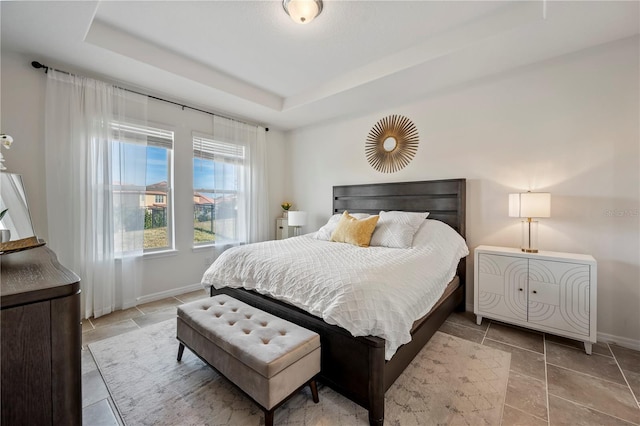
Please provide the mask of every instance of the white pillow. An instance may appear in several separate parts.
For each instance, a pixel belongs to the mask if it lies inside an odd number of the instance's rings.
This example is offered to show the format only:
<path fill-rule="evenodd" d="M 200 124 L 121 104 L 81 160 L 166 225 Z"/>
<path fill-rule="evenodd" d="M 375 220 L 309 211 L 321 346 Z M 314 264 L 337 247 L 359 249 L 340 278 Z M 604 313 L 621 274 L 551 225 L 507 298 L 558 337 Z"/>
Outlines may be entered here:
<path fill-rule="evenodd" d="M 429 212 L 422 212 L 416 213 L 412 212 L 392 211 L 387 212 L 381 211 L 379 220 L 370 242 L 370 246 L 381 246 L 393 248 L 411 248 L 414 236 L 429 214 Z"/>
<path fill-rule="evenodd" d="M 318 230 L 315 236 L 315 239 L 330 241 L 331 240 L 331 236 L 336 228 L 342 216 L 342 212 L 338 214 L 335 214 L 329 219 L 327 223 Z M 362 213 L 348 213 L 352 216 L 359 220 L 370 217 L 370 214 Z"/>
<path fill-rule="evenodd" d="M 413 245 L 413 249 L 421 249 L 434 248 L 434 245 L 438 247 L 435 249 L 439 251 L 448 250 L 453 250 L 458 256 L 455 260 L 456 263 L 461 258 L 469 254 L 468 248 L 465 241 L 456 230 L 445 223 L 438 220 L 431 220 L 427 219 L 424 223 L 418 230 L 414 236 Z"/>

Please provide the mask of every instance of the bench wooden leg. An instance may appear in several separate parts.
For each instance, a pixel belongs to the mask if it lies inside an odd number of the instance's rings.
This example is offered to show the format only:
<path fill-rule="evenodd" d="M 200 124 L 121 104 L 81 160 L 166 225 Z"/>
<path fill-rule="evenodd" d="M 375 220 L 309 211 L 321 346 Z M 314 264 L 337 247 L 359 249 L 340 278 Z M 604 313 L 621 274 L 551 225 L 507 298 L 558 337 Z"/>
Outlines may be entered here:
<path fill-rule="evenodd" d="M 271 410 L 265 411 L 265 426 L 273 426 L 274 415 L 274 411 L 272 408 Z"/>
<path fill-rule="evenodd" d="M 314 403 L 318 403 L 319 401 L 317 386 L 315 380 L 311 380 L 309 383 L 310 388 L 311 390 L 312 396 Z"/>
<path fill-rule="evenodd" d="M 179 346 L 177 358 L 177 361 L 181 361 L 185 347 L 186 346 L 182 343 L 180 343 Z"/>

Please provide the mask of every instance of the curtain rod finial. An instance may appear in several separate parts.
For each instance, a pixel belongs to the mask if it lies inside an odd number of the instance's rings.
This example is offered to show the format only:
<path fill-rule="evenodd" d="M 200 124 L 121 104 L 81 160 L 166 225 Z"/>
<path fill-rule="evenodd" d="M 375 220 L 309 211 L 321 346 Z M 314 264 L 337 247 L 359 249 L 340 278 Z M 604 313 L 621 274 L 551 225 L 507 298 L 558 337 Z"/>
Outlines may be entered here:
<path fill-rule="evenodd" d="M 45 69 L 45 73 L 49 73 L 48 72 L 49 67 L 37 61 L 32 61 L 31 64 L 35 69 L 39 69 L 43 68 Z"/>

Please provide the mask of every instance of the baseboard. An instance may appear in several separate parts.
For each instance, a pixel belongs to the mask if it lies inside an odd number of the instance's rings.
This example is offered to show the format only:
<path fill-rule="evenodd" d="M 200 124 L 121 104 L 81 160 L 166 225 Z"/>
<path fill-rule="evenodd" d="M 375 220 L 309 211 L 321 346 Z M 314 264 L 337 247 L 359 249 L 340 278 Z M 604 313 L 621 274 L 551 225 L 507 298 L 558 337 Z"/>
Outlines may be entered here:
<path fill-rule="evenodd" d="M 632 339 L 625 337 L 618 336 L 605 333 L 597 332 L 597 341 L 601 343 L 612 343 L 619 346 L 638 351 L 640 351 L 640 341 L 638 340 Z"/>
<path fill-rule="evenodd" d="M 636 340 L 625 337 L 618 336 L 606 333 L 598 332 L 597 335 L 597 342 L 602 343 L 612 343 L 622 347 L 635 350 L 640 352 L 640 340 Z M 474 304 L 466 304 L 466 311 L 474 313 Z"/>
<path fill-rule="evenodd" d="M 135 305 L 139 305 L 163 299 L 164 298 L 171 297 L 197 290 L 204 289 L 201 283 L 197 283 L 186 286 L 142 296 L 136 298 Z"/>

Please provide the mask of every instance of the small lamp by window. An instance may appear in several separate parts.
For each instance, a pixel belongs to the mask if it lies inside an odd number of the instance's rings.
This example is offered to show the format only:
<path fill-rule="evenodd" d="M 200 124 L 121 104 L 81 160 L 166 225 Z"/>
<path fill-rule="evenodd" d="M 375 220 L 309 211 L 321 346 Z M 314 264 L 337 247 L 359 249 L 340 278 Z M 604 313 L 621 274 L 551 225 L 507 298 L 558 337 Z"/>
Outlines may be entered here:
<path fill-rule="evenodd" d="M 302 211 L 289 211 L 288 216 L 288 226 L 294 228 L 294 236 L 299 236 L 301 233 L 301 227 L 306 226 L 307 213 Z"/>
<path fill-rule="evenodd" d="M 521 250 L 525 252 L 534 253 L 538 253 L 538 222 L 532 218 L 543 218 L 550 217 L 550 193 L 541 193 L 527 192 L 521 193 L 509 194 L 509 216 L 514 217 L 527 218 L 522 223 L 522 239 Z"/>

